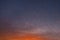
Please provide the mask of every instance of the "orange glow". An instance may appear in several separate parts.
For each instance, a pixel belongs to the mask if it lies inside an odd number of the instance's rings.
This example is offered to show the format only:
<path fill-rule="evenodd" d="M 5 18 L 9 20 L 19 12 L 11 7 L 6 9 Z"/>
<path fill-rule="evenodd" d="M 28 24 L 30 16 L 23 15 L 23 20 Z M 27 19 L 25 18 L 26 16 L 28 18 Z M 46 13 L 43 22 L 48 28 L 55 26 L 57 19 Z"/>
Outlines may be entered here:
<path fill-rule="evenodd" d="M 8 34 L 10 35 L 6 34 L 4 36 L 0 37 L 0 40 L 43 40 L 44 38 L 34 35 L 30 34 L 24 34 L 22 37 L 21 34 Z"/>
<path fill-rule="evenodd" d="M 26 34 L 22 36 L 20 35 L 22 34 L 13 34 L 15 35 L 12 34 L 10 35 L 5 35 L 0 37 L 0 40 L 49 40 L 51 39 L 41 36 L 39 36 L 31 34 Z"/>

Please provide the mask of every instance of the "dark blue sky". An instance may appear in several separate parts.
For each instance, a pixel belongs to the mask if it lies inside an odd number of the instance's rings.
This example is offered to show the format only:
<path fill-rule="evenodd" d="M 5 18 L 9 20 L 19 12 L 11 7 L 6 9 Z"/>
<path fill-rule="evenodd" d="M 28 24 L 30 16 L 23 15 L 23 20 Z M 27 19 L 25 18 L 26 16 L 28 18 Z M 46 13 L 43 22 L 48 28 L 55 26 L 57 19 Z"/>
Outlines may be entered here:
<path fill-rule="evenodd" d="M 0 1 L 1 5 L 0 7 L 1 9 L 0 8 L 1 12 L 1 16 L 7 17 L 16 18 L 18 16 L 23 16 L 32 17 L 33 15 L 33 18 L 35 14 L 36 18 L 39 14 L 39 18 L 41 16 L 44 20 L 45 16 L 48 20 L 48 17 L 50 21 L 52 19 L 56 20 L 60 19 L 60 10 L 59 12 L 60 8 L 60 7 L 59 3 L 60 5 L 59 0 L 34 0 L 36 1 L 32 0 L 8 0 L 2 1 L 4 0 Z M 35 13 L 34 14 L 34 12 L 35 12 Z"/>
<path fill-rule="evenodd" d="M 25 27 L 25 24 L 26 24 L 26 31 L 28 29 L 30 30 L 29 28 L 30 28 L 30 24 L 33 25 L 32 28 L 34 28 L 37 27 L 37 28 L 42 27 L 44 29 L 45 28 L 45 30 L 49 28 L 50 31 L 52 29 L 52 30 L 55 30 L 57 32 L 57 31 L 59 32 L 60 29 L 60 0 L 0 0 L 0 13 L 1 15 L 0 15 L 0 23 L 2 24 L 0 26 L 1 28 L 3 27 L 3 28 L 7 28 L 7 27 L 10 28 L 9 26 L 13 27 L 16 26 L 16 28 L 18 27 L 19 28 L 23 30 L 25 30 L 24 28 Z M 29 28 L 27 28 L 27 24 L 29 24 Z M 13 28 L 11 28 L 12 30 Z M 49 27 L 47 28 L 47 27 Z M 27 23 L 27 24 L 26 23 Z M 34 26 L 34 27 L 33 27 Z M 7 29 L 8 30 L 8 29 Z M 56 30 L 55 30 L 56 29 Z"/>

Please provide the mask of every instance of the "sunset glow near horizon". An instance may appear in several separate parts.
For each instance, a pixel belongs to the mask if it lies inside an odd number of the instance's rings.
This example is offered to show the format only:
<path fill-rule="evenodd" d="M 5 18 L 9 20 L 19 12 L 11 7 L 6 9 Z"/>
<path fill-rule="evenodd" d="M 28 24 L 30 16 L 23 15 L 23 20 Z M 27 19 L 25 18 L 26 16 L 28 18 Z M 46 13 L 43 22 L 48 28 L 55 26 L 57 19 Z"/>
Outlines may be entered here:
<path fill-rule="evenodd" d="M 60 40 L 60 1 L 58 0 L 0 0 L 0 7 L 1 5 L 0 10 L 0 40 Z"/>

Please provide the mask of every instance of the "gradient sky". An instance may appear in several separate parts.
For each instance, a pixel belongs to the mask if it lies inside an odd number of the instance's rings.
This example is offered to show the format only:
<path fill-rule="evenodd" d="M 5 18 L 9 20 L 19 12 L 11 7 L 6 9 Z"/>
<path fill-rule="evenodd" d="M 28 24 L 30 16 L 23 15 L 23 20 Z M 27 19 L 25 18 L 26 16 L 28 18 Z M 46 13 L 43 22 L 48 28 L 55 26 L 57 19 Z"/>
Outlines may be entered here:
<path fill-rule="evenodd" d="M 1 34 L 0 39 L 3 40 L 60 40 L 60 0 L 0 0 L 0 36 Z M 35 39 L 32 39 L 33 38 Z"/>

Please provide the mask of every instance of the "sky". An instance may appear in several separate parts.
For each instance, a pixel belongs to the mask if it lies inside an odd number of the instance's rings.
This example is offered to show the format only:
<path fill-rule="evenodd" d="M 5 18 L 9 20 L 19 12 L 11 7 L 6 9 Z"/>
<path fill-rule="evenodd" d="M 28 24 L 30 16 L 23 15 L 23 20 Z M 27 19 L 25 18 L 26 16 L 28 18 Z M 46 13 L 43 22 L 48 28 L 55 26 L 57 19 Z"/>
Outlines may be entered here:
<path fill-rule="evenodd" d="M 0 0 L 0 36 L 1 34 L 0 39 L 1 40 L 60 40 L 60 0 Z"/>

